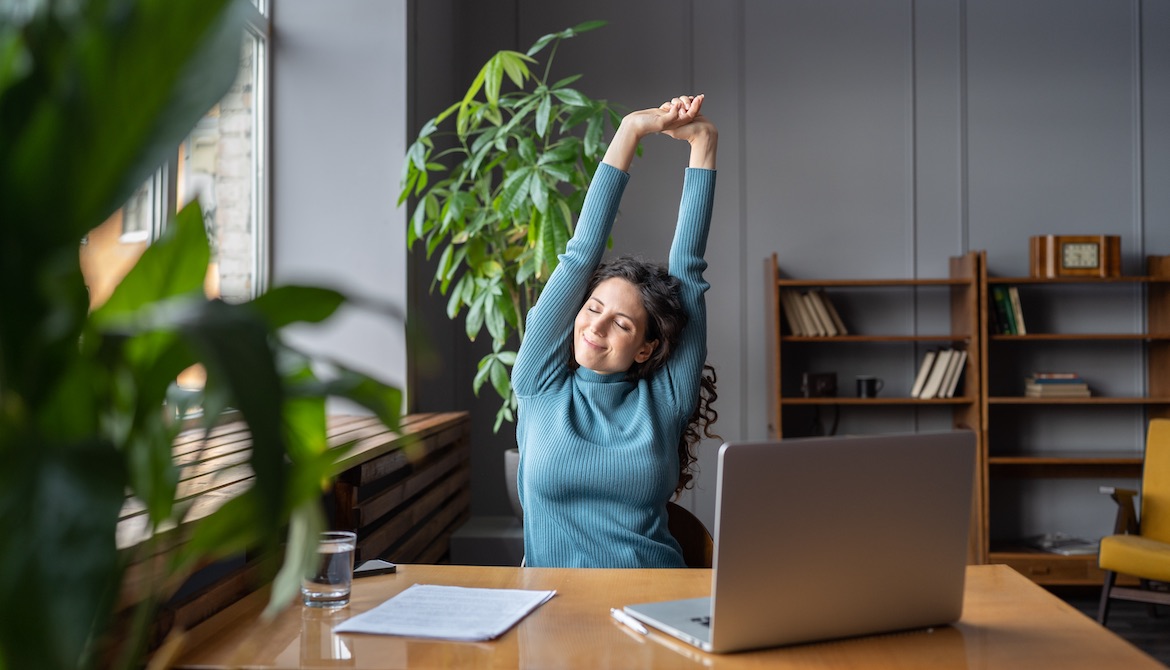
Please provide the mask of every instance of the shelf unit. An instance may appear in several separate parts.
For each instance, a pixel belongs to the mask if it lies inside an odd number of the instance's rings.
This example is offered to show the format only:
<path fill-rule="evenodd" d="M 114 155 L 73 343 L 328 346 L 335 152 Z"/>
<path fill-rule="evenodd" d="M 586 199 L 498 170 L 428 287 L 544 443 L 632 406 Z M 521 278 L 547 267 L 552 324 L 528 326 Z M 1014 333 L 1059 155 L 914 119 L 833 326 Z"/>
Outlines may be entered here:
<path fill-rule="evenodd" d="M 950 412 L 949 426 L 975 431 L 982 455 L 982 357 L 981 280 L 984 275 L 982 251 L 949 258 L 949 276 L 944 278 L 904 279 L 797 279 L 784 276 L 775 253 L 766 261 L 769 337 L 769 404 L 771 412 L 770 435 L 777 439 L 815 435 L 808 427 L 818 424 L 821 410 L 837 413 L 843 408 L 868 408 L 902 412 Z M 887 388 L 873 398 L 852 397 L 853 389 L 839 383 L 837 397 L 804 397 L 799 390 L 801 374 L 821 371 L 807 368 L 815 360 L 829 360 L 836 372 L 860 360 L 879 360 L 895 352 L 906 360 L 913 360 L 914 372 L 921 361 L 923 348 L 932 346 L 965 349 L 968 355 L 956 397 L 922 399 L 908 396 L 908 389 Z M 896 306 L 904 306 L 908 300 L 920 301 L 927 306 L 912 311 L 916 318 L 924 316 L 944 326 L 936 332 L 877 332 L 832 336 L 797 336 L 787 327 L 781 311 L 781 290 L 822 289 L 832 299 L 854 297 L 848 321 L 858 322 L 864 309 L 881 310 L 869 297 L 881 293 Z M 985 554 L 981 519 L 983 482 L 975 482 L 970 562 L 978 562 Z M 985 469 L 981 461 L 976 471 L 981 474 Z M 926 293 L 934 294 L 934 299 L 923 299 Z M 810 421 L 810 411 L 817 417 Z"/>
<path fill-rule="evenodd" d="M 1023 523 L 1018 519 L 1022 496 L 1046 483 L 1072 479 L 1084 481 L 1085 496 L 1099 496 L 1090 480 L 1123 479 L 1136 484 L 1141 475 L 1143 444 L 1105 444 L 1084 448 L 1090 437 L 1080 437 L 1078 450 L 1054 443 L 1051 435 L 1102 424 L 1101 415 L 1108 412 L 1110 420 L 1144 424 L 1151 418 L 1170 416 L 1170 256 L 1149 256 L 1146 275 L 1111 278 L 1048 279 L 1029 277 L 989 277 L 983 270 L 982 347 L 984 466 L 984 562 L 1006 563 L 1041 584 L 1100 584 L 1102 575 L 1096 566 L 1096 555 L 1064 556 L 1031 549 L 1010 537 Z M 1071 361 L 1070 368 L 1094 367 L 1102 377 L 1119 376 L 1131 380 L 1129 389 L 1109 379 L 1088 398 L 1034 398 L 1017 395 L 1024 374 L 1040 370 L 1054 361 Z M 1028 335 L 997 334 L 990 331 L 991 289 L 998 285 L 1013 285 L 1019 288 Z M 1092 309 L 1095 300 L 1105 313 L 1111 300 L 1130 313 L 1145 312 L 1144 327 L 1125 333 L 1105 316 L 1082 318 L 1094 327 L 1065 333 L 1060 318 L 1068 311 Z M 1004 487 L 1015 487 L 1010 494 L 1005 491 L 1006 505 L 998 505 L 997 492 Z M 1101 497 L 1100 504 L 1112 511 L 1111 503 Z M 1108 361 L 1119 361 L 1123 364 L 1110 370 Z M 1029 314 L 1039 314 L 1035 327 Z M 1006 533 L 997 528 L 997 523 L 1009 527 Z M 1019 430 L 1021 424 L 1034 430 Z"/>

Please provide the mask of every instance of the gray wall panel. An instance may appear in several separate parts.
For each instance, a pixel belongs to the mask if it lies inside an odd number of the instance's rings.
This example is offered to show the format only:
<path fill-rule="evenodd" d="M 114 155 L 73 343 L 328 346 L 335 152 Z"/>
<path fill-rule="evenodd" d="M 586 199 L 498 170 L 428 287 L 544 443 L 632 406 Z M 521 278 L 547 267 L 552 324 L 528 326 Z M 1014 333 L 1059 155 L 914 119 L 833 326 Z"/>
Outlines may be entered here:
<path fill-rule="evenodd" d="M 946 2 L 914 3 L 914 106 L 913 110 L 915 223 L 913 234 L 915 253 L 914 271 L 906 276 L 929 277 L 945 276 L 948 272 L 947 258 L 967 250 L 968 231 L 964 214 L 963 129 L 963 66 L 961 14 L 958 0 Z"/>
<path fill-rule="evenodd" d="M 1146 0 L 1141 3 L 1142 67 L 1141 75 L 1143 159 L 1142 189 L 1144 200 L 1144 238 L 1146 253 L 1170 253 L 1170 3 L 1163 0 Z"/>
<path fill-rule="evenodd" d="M 781 267 L 798 276 L 854 275 L 864 277 L 905 276 L 912 260 L 906 238 L 912 227 L 910 44 L 911 22 L 908 2 L 894 0 L 864 3 L 811 1 L 748 4 L 745 17 L 746 69 L 747 208 L 752 248 L 777 250 Z"/>
<path fill-rule="evenodd" d="M 1017 276 L 1028 272 L 1028 236 L 1049 233 L 1086 234 L 1109 232 L 1122 234 L 1125 270 L 1134 271 L 1135 245 L 1140 230 L 1135 187 L 1138 181 L 1139 132 L 1137 114 L 1134 3 L 1091 0 L 1034 0 L 1025 3 L 1006 0 L 967 2 L 967 155 L 972 247 L 988 250 L 990 273 Z"/>

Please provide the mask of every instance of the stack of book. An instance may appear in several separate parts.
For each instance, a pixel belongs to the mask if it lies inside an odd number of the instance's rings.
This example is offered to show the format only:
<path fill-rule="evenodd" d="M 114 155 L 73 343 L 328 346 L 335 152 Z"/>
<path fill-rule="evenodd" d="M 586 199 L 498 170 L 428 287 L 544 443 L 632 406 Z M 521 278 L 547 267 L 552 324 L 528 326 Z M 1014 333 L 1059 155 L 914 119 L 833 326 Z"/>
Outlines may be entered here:
<path fill-rule="evenodd" d="M 950 398 L 954 396 L 964 372 L 968 355 L 966 350 L 947 348 L 938 350 L 931 349 L 925 353 L 910 393 L 911 397 L 926 399 L 935 398 Z"/>
<path fill-rule="evenodd" d="M 848 330 L 833 304 L 822 289 L 813 289 L 803 293 L 793 290 L 781 290 L 780 295 L 782 311 L 792 335 L 813 337 L 820 336 L 836 336 L 848 334 Z"/>
<path fill-rule="evenodd" d="M 1025 396 L 1036 398 L 1051 398 L 1090 397 L 1091 393 L 1086 381 L 1075 373 L 1057 372 L 1037 372 L 1025 378 Z"/>
<path fill-rule="evenodd" d="M 1018 335 L 1025 335 L 1027 332 L 1021 307 L 1018 288 L 1014 286 L 993 286 L 991 292 L 992 299 L 989 310 L 992 331 L 997 334 Z"/>

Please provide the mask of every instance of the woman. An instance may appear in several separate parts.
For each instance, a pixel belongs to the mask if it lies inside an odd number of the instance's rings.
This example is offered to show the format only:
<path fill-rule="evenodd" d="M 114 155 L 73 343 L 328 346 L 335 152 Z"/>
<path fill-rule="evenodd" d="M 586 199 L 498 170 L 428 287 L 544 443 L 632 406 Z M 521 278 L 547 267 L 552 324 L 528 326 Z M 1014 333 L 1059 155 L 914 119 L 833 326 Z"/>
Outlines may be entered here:
<path fill-rule="evenodd" d="M 700 113 L 703 95 L 677 97 L 659 107 L 631 113 L 622 120 L 593 179 L 572 239 L 528 318 L 526 334 L 513 370 L 513 384 L 519 400 L 517 438 L 521 456 L 517 485 L 524 513 L 526 565 L 532 566 L 583 567 L 685 567 L 679 545 L 668 531 L 666 502 L 689 483 L 694 444 L 713 420 L 714 377 L 705 377 L 706 335 L 704 256 L 714 194 L 717 129 Z M 690 143 L 690 154 L 668 273 L 660 267 L 625 259 L 598 269 L 640 139 L 656 132 Z"/>

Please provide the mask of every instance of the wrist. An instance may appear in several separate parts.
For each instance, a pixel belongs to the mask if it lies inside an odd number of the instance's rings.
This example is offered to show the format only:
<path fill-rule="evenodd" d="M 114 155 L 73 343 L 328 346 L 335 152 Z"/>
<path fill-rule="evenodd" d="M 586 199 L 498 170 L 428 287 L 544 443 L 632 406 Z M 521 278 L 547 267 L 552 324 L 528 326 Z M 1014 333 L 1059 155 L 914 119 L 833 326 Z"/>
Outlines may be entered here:
<path fill-rule="evenodd" d="M 647 129 L 643 119 L 636 117 L 633 112 L 623 118 L 615 131 L 615 138 L 619 136 L 625 136 L 636 142 L 655 132 Z"/>
<path fill-rule="evenodd" d="M 623 120 L 619 125 L 609 143 L 603 162 L 623 171 L 628 172 L 640 141 L 641 136 Z"/>
<path fill-rule="evenodd" d="M 690 138 L 690 145 L 691 149 L 689 167 L 711 169 L 715 169 L 718 140 L 718 132 L 712 130 L 699 133 Z"/>

